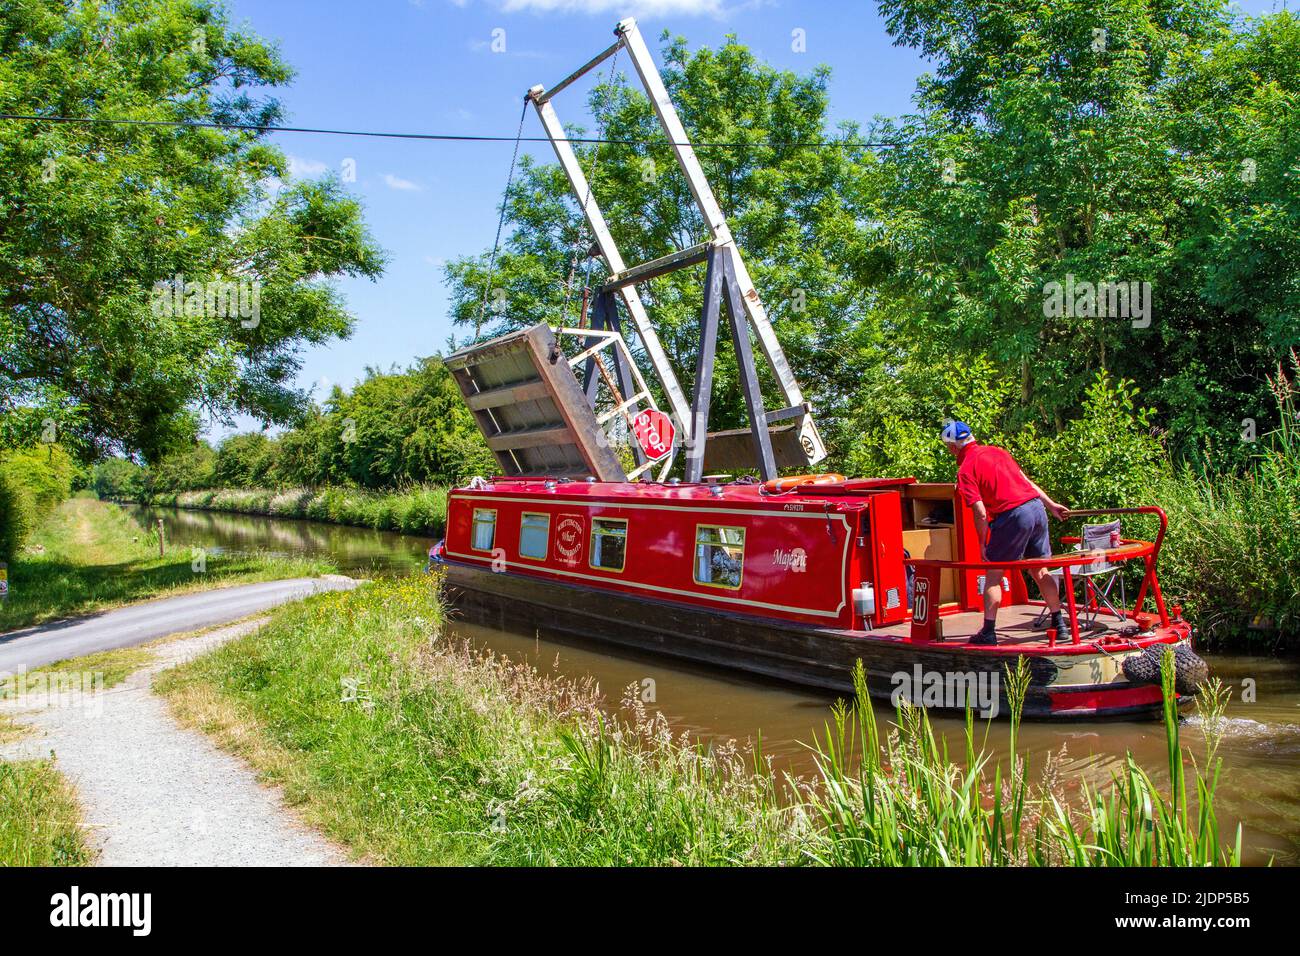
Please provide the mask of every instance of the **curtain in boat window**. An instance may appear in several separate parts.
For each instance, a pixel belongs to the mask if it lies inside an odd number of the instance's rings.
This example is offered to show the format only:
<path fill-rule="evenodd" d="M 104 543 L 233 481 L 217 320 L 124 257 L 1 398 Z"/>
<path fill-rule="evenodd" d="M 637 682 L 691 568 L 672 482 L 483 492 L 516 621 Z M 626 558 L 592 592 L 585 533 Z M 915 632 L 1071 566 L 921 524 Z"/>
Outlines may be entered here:
<path fill-rule="evenodd" d="M 492 510 L 480 509 L 475 509 L 473 513 L 473 522 L 471 548 L 482 551 L 491 551 L 494 545 L 496 518 L 496 512 Z"/>
<path fill-rule="evenodd" d="M 521 525 L 519 552 L 522 557 L 544 560 L 547 556 L 549 539 L 550 516 L 546 514 L 532 513 L 526 513 L 522 516 Z"/>

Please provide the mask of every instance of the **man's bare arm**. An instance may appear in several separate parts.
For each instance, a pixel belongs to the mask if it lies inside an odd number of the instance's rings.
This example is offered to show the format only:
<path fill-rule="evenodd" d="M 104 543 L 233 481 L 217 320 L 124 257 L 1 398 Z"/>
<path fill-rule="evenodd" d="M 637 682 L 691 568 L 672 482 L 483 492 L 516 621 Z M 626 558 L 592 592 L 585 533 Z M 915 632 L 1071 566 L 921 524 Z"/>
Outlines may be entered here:
<path fill-rule="evenodd" d="M 1036 492 L 1048 511 L 1059 520 L 1065 520 L 1069 514 L 1069 508 L 1056 502 L 1036 483 L 1025 474 L 1026 479 Z"/>
<path fill-rule="evenodd" d="M 977 533 L 977 539 L 979 543 L 981 560 L 985 560 L 985 546 L 988 536 L 989 524 L 986 506 L 982 501 L 977 501 L 971 506 Z"/>

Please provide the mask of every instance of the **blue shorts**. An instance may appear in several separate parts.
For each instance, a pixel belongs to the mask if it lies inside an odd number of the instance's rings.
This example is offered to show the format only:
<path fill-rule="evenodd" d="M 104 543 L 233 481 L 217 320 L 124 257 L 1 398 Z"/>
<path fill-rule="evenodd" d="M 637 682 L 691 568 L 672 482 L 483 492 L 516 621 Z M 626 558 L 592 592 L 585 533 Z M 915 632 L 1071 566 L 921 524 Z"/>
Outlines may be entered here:
<path fill-rule="evenodd" d="M 990 525 L 990 534 L 986 549 L 987 561 L 1013 561 L 1025 558 L 1038 558 L 1051 556 L 1051 549 L 1046 510 L 1041 499 L 1036 498 L 994 517 Z"/>

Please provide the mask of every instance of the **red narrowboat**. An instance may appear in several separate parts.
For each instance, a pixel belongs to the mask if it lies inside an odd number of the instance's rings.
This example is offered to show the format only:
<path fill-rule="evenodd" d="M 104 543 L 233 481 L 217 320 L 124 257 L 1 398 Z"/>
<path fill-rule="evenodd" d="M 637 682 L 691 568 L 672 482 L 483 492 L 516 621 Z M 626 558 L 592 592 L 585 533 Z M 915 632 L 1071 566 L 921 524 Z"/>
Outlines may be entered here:
<path fill-rule="evenodd" d="M 454 605 L 503 627 L 537 626 L 839 692 L 851 692 L 854 664 L 862 661 L 872 694 L 941 708 L 978 704 L 982 713 L 1006 712 L 1006 667 L 1024 656 L 1031 672 L 1025 715 L 1056 718 L 1152 715 L 1161 708 L 1158 657 L 1167 644 L 1177 648 L 1180 691 L 1191 693 L 1205 668 L 1190 649 L 1191 627 L 1165 605 L 1155 570 L 1166 519 L 1158 508 L 1120 509 L 1157 516 L 1161 530 L 1153 542 L 1120 539 L 1117 524 L 1079 550 L 1036 561 L 1001 562 L 1006 578 L 997 647 L 969 643 L 982 621 L 983 568 L 972 514 L 949 484 L 922 484 L 910 479 L 778 478 L 780 471 L 805 470 L 828 453 L 742 256 L 639 30 L 631 19 L 617 24 L 614 44 L 551 88 L 531 88 L 527 95 L 578 201 L 605 275 L 601 285 L 584 289 L 574 328 L 538 324 L 457 351 L 444 359 L 504 476 L 474 481 L 450 493 L 446 537 L 434 550 Z M 626 265 L 555 110 L 554 97 L 591 69 L 627 53 L 686 179 L 707 234 L 703 242 L 637 265 Z M 683 389 L 637 288 L 671 272 L 703 265 L 705 271 L 693 392 Z M 717 341 L 728 332 L 749 428 L 708 433 Z M 1048 631 L 1042 605 L 1031 600 L 1022 574 L 1042 566 L 1059 570 L 1068 603 L 1069 634 Z M 762 480 L 706 480 L 704 470 L 755 470 Z M 1123 600 L 1124 569 L 1143 571 L 1132 609 Z M 766 407 L 759 363 L 765 362 L 779 405 Z M 624 316 L 641 344 L 637 358 L 625 342 Z M 678 449 L 686 453 L 682 480 L 671 478 Z M 640 367 L 653 370 L 659 388 L 649 386 Z"/>
<path fill-rule="evenodd" d="M 1155 514 L 1162 526 L 1156 542 L 1122 539 L 1113 547 L 1015 563 L 1005 573 L 998 646 L 970 646 L 969 639 L 982 624 L 983 580 L 972 514 L 950 484 L 919 484 L 910 479 L 848 480 L 780 488 L 773 482 L 671 483 L 499 478 L 456 489 L 450 494 L 446 538 L 435 548 L 452 603 L 474 618 L 508 627 L 535 626 L 839 692 L 851 692 L 854 662 L 862 660 L 873 696 L 946 708 L 975 704 L 975 683 L 989 681 L 1000 696 L 987 710 L 1006 713 L 1006 665 L 1026 656 L 1031 674 L 1024 715 L 1047 718 L 1149 717 L 1159 713 L 1158 652 L 1164 644 L 1176 646 L 1183 683 L 1193 682 L 1190 625 L 1165 607 L 1155 569 L 1165 518 L 1158 508 L 1120 510 Z M 1037 565 L 1061 567 L 1071 633 L 1048 632 L 1042 603 L 1030 599 L 1022 572 Z M 1124 609 L 1105 599 L 1091 569 L 1140 561 L 1144 571 L 1136 607 L 1149 598 L 1155 610 Z M 1081 582 L 1086 599 L 1073 599 Z"/>

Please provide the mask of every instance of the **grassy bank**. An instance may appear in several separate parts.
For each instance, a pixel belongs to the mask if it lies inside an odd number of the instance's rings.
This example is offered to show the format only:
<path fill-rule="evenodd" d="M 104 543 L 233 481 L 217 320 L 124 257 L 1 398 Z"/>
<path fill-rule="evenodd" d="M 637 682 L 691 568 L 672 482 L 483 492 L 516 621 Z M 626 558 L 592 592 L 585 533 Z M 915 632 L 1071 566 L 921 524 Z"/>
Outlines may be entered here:
<path fill-rule="evenodd" d="M 81 819 L 81 812 L 71 787 L 48 760 L 0 763 L 0 866 L 85 866 L 94 863 L 94 854 L 87 845 Z"/>
<path fill-rule="evenodd" d="M 414 534 L 431 535 L 441 534 L 445 526 L 447 495 L 446 488 L 432 485 L 382 492 L 344 488 L 266 490 L 250 489 L 217 489 L 153 494 L 146 503 L 163 506 L 307 519 Z"/>
<path fill-rule="evenodd" d="M 1213 778 L 1192 777 L 1196 802 L 1163 793 L 1134 765 L 1109 793 L 1085 792 L 1082 807 L 1065 803 L 1048 773 L 1034 779 L 1024 759 L 996 768 L 977 750 L 974 722 L 968 724 L 967 772 L 949 760 L 921 711 L 900 710 L 897 727 L 882 733 L 865 698 L 837 710 L 819 746 L 820 778 L 799 782 L 774 776 L 759 756 L 728 746 L 702 748 L 672 734 L 662 717 L 645 713 L 634 694 L 613 714 L 590 687 L 543 676 L 530 668 L 473 653 L 439 638 L 442 610 L 428 578 L 376 582 L 354 592 L 324 595 L 278 611 L 268 627 L 162 676 L 156 685 L 183 722 L 212 734 L 220 746 L 247 759 L 315 824 L 368 859 L 391 864 L 700 865 L 768 864 L 1181 864 L 1236 861 L 1221 845 L 1213 813 Z M 1185 778 L 1176 722 L 1170 719 L 1170 775 L 1176 782 Z M 1014 721 L 993 726 L 988 733 L 1018 733 Z"/>
<path fill-rule="evenodd" d="M 195 571 L 195 555 L 188 549 L 171 549 L 160 558 L 155 530 L 143 528 L 117 506 L 87 498 L 67 499 L 52 512 L 9 568 L 10 596 L 0 607 L 0 632 L 65 616 L 79 614 L 154 597 L 231 584 L 319 574 L 334 570 L 327 562 L 262 555 L 204 555 L 200 571 Z"/>

